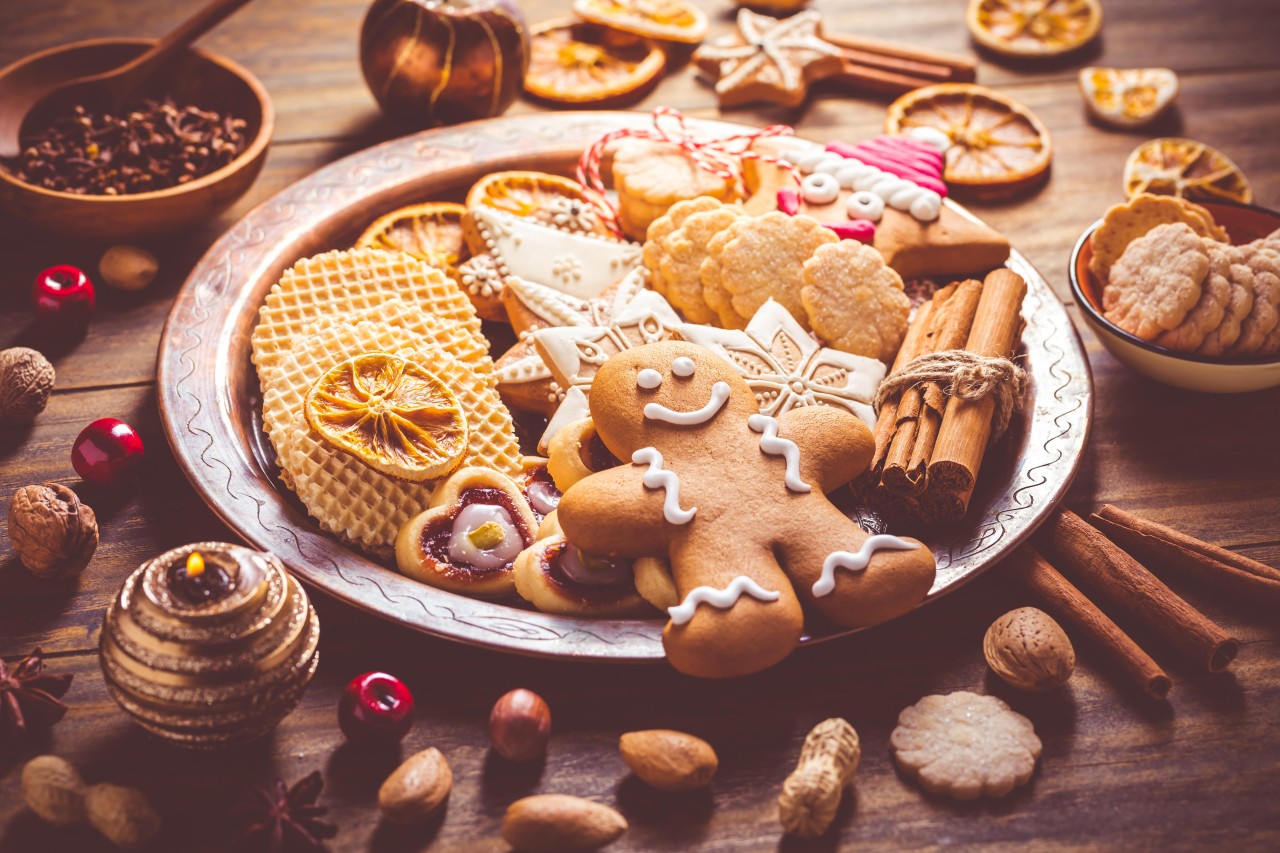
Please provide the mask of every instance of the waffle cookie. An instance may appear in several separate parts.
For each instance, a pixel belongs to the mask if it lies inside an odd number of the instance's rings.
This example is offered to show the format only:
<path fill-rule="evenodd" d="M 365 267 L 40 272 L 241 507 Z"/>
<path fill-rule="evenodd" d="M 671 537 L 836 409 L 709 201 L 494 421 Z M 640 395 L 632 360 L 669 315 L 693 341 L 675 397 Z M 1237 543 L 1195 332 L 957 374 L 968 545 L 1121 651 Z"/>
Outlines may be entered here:
<path fill-rule="evenodd" d="M 384 352 L 413 359 L 440 377 L 456 395 L 467 418 L 470 437 L 462 465 L 481 465 L 514 476 L 521 472 L 521 456 L 510 418 L 490 380 L 414 332 L 384 321 L 362 320 L 354 323 L 335 322 L 296 342 L 289 353 L 279 359 L 271 379 L 264 388 L 264 424 L 278 452 L 281 464 L 303 504 L 324 529 L 379 556 L 390 556 L 400 526 L 428 506 L 435 482 L 409 483 L 378 473 L 353 456 L 328 444 L 309 428 L 305 415 L 304 398 L 314 382 L 344 359 L 365 352 Z"/>
<path fill-rule="evenodd" d="M 480 322 L 466 294 L 447 275 L 404 253 L 367 249 L 333 251 L 298 261 L 275 283 L 259 312 L 259 320 L 252 336 L 252 361 L 256 365 L 265 396 L 270 373 L 289 352 L 294 339 L 309 325 L 327 317 L 348 318 L 397 298 L 440 319 L 456 321 L 469 335 L 459 337 L 454 352 L 463 360 L 492 373 L 487 344 L 480 331 Z"/>

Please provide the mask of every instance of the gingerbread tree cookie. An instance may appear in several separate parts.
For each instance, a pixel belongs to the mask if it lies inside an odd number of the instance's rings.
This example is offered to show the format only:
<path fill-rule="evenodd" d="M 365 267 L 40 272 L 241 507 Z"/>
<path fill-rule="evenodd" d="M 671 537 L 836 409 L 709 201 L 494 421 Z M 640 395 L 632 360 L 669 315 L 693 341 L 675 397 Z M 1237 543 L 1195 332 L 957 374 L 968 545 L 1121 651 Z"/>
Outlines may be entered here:
<path fill-rule="evenodd" d="M 596 473 L 570 487 L 559 503 L 558 520 L 568 538 L 588 553 L 610 558 L 668 556 L 681 604 L 671 608 L 663 641 L 671 664 L 680 671 L 706 677 L 725 677 L 755 672 L 780 661 L 798 643 L 804 626 L 802 604 L 841 626 L 866 626 L 892 619 L 917 606 L 933 584 L 935 564 L 930 550 L 917 541 L 884 535 L 870 537 L 826 499 L 826 493 L 853 479 L 868 466 L 875 446 L 869 428 L 851 413 L 824 405 L 792 409 L 775 418 L 760 413 L 752 389 L 731 365 L 708 351 L 687 342 L 665 341 L 621 351 L 599 367 L 592 390 L 593 419 L 600 439 L 616 457 L 632 463 Z"/>

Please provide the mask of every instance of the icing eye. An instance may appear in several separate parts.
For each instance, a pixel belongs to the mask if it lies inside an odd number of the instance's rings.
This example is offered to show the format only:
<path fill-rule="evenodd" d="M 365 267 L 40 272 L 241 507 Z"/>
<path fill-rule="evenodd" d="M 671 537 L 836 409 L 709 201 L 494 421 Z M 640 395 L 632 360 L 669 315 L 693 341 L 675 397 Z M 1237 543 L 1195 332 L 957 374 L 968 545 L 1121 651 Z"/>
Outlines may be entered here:
<path fill-rule="evenodd" d="M 672 373 L 676 376 L 681 377 L 687 377 L 692 375 L 695 370 L 695 363 L 691 358 L 681 356 L 674 359 L 671 366 Z"/>
<path fill-rule="evenodd" d="M 656 370 L 651 368 L 646 368 L 639 371 L 636 382 L 638 387 L 643 389 L 650 390 L 655 389 L 661 385 L 663 378 L 662 374 Z"/>
<path fill-rule="evenodd" d="M 878 222 L 882 217 L 885 205 L 881 197 L 870 191 L 862 190 L 853 193 L 848 199 L 846 205 L 848 215 L 852 219 L 860 219 Z"/>
<path fill-rule="evenodd" d="M 834 175 L 823 172 L 816 172 L 805 177 L 802 182 L 801 189 L 801 195 L 806 202 L 817 205 L 833 203 L 838 197 L 840 190 L 839 182 Z M 839 165 L 844 165 L 842 157 Z"/>

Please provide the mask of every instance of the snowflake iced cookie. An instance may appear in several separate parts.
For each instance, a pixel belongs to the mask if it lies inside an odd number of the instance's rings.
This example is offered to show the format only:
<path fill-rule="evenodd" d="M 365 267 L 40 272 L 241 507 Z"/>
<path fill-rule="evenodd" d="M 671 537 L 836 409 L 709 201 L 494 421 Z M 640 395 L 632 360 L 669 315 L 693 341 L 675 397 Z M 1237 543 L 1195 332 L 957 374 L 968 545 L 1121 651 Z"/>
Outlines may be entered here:
<path fill-rule="evenodd" d="M 709 287 L 723 290 L 736 321 L 725 325 L 740 328 L 770 298 L 780 302 L 801 324 L 808 324 L 801 295 L 804 285 L 803 266 L 820 246 L 838 242 L 837 236 L 814 219 L 803 215 L 791 216 L 775 211 L 756 217 L 744 217 L 734 222 L 708 244 L 708 256 L 701 267 L 704 290 Z M 721 320 L 727 319 L 722 311 Z"/>
<path fill-rule="evenodd" d="M 1201 298 L 1204 282 L 1209 270 L 1209 256 L 1203 240 L 1188 224 L 1177 222 L 1157 226 L 1128 245 L 1111 270 L 1103 292 L 1103 305 L 1106 318 L 1122 329 L 1145 340 L 1153 340 L 1163 332 L 1178 327 Z"/>
<path fill-rule="evenodd" d="M 913 777 L 929 792 L 967 801 L 982 796 L 1001 797 L 1029 781 L 1042 748 L 1031 722 L 998 698 L 961 691 L 949 694 L 927 696 L 902 711 L 890 740 L 895 759 L 904 772 Z"/>
<path fill-rule="evenodd" d="M 618 202 L 618 222 L 625 234 L 636 240 L 646 240 L 649 225 L 665 214 L 677 202 L 705 196 L 729 203 L 739 197 L 738 180 L 731 175 L 715 173 L 700 167 L 684 149 L 673 143 L 647 139 L 631 138 L 620 142 L 613 154 L 612 176 Z"/>
<path fill-rule="evenodd" d="M 870 537 L 826 499 L 826 493 L 852 480 L 868 466 L 875 446 L 869 427 L 848 412 L 828 405 L 794 408 L 774 418 L 760 413 L 755 394 L 735 368 L 717 355 L 688 342 L 662 341 L 615 353 L 596 371 L 592 388 L 592 422 L 605 447 L 625 464 L 587 476 L 564 492 L 556 515 L 567 537 L 589 554 L 612 558 L 668 557 L 680 603 L 668 611 L 670 619 L 663 636 L 669 662 L 680 671 L 706 677 L 725 677 L 759 671 L 784 658 L 798 642 L 804 626 L 803 604 L 839 626 L 874 625 L 908 612 L 921 601 L 933 583 L 935 564 L 930 550 L 917 541 L 885 535 Z"/>
<path fill-rule="evenodd" d="M 854 241 L 845 240 L 838 243 L 820 246 L 804 264 L 801 297 L 810 325 L 816 334 L 836 349 L 889 363 L 897 352 L 905 335 L 910 311 L 910 299 L 905 294 L 901 277 L 885 263 L 878 251 L 871 247 Z"/>

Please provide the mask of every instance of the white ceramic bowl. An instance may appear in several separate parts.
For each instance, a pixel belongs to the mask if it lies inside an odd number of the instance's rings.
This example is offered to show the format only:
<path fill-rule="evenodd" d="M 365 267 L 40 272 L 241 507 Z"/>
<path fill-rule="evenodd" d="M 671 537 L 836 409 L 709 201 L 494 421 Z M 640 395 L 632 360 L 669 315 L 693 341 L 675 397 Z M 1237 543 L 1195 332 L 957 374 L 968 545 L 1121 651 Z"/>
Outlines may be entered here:
<path fill-rule="evenodd" d="M 1213 357 L 1177 352 L 1143 340 L 1115 326 L 1102 315 L 1102 287 L 1094 278 L 1089 268 L 1092 252 L 1092 237 L 1100 221 L 1091 225 L 1076 243 L 1071 257 L 1069 277 L 1074 297 L 1087 324 L 1108 351 L 1128 367 L 1159 382 L 1188 390 L 1215 393 L 1235 393 L 1255 391 L 1280 386 L 1280 355 L 1253 359 L 1237 359 Z M 1227 231 L 1235 244 L 1246 243 L 1280 229 L 1280 213 L 1256 206 L 1211 202 L 1200 202 Z"/>

